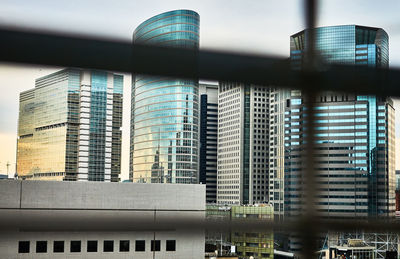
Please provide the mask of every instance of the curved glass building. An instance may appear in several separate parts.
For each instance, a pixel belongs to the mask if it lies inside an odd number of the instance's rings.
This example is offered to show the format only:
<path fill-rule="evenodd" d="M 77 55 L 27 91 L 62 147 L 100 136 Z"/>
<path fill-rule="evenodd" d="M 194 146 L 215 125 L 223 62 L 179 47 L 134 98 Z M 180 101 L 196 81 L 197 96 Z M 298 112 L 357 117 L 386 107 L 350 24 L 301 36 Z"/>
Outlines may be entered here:
<path fill-rule="evenodd" d="M 158 183 L 196 183 L 198 168 L 198 120 L 199 112 L 198 81 L 193 80 L 170 78 L 158 76 L 134 75 L 132 81 L 131 132 L 130 179 L 135 182 Z M 182 48 L 199 49 L 199 16 L 196 12 L 188 10 L 175 10 L 163 13 L 148 19 L 137 27 L 133 35 L 133 42 L 139 44 L 147 44 L 161 46 Z"/>

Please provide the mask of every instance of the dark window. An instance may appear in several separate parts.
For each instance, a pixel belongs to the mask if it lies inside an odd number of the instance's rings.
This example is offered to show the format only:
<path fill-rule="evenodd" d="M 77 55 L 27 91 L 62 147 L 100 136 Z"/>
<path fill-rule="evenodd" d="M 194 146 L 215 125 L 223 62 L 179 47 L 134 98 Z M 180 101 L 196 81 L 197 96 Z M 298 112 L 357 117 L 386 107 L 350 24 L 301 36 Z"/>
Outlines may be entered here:
<path fill-rule="evenodd" d="M 145 240 L 136 240 L 135 245 L 135 251 L 145 251 Z"/>
<path fill-rule="evenodd" d="M 166 240 L 166 251 L 176 251 L 176 240 Z"/>
<path fill-rule="evenodd" d="M 70 252 L 81 252 L 81 241 L 71 241 L 70 246 Z"/>
<path fill-rule="evenodd" d="M 122 252 L 129 252 L 130 241 L 128 240 L 120 240 L 120 247 L 119 251 Z"/>
<path fill-rule="evenodd" d="M 106 252 L 113 252 L 114 248 L 114 241 L 110 240 L 104 240 L 103 251 Z"/>
<path fill-rule="evenodd" d="M 53 246 L 53 252 L 56 253 L 63 253 L 64 251 L 64 241 L 54 241 Z"/>
<path fill-rule="evenodd" d="M 87 241 L 87 252 L 97 252 L 97 250 L 98 242 L 96 241 Z"/>
<path fill-rule="evenodd" d="M 19 241 L 18 249 L 18 253 L 29 253 L 30 251 L 30 241 Z"/>
<path fill-rule="evenodd" d="M 160 251 L 160 240 L 151 240 L 151 251 Z"/>
<path fill-rule="evenodd" d="M 47 253 L 47 241 L 37 241 L 36 244 L 36 253 Z"/>

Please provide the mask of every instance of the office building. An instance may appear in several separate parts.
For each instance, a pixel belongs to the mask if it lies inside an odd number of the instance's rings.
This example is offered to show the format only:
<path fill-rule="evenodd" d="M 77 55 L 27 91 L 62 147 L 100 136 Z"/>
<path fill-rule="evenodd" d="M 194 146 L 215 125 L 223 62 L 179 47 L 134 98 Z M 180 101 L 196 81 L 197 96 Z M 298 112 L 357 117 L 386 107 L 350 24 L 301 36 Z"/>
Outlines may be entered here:
<path fill-rule="evenodd" d="M 354 217 L 361 218 L 394 216 L 395 205 L 394 140 L 394 114 L 393 101 L 389 98 L 345 93 L 326 92 L 318 94 L 315 101 L 316 175 L 319 186 L 318 209 L 323 216 L 336 217 Z M 388 36 L 383 29 L 352 25 L 316 28 L 316 51 L 326 63 L 361 65 L 379 68 L 388 68 Z M 300 214 L 302 202 L 301 173 L 304 168 L 305 132 L 304 127 L 306 118 L 305 105 L 306 99 L 301 92 L 295 90 L 290 92 L 285 111 L 285 210 L 287 215 L 294 216 Z M 307 48 L 306 39 L 307 31 L 302 31 L 291 36 L 291 60 L 294 68 L 301 68 L 303 61 L 303 56 Z"/>
<path fill-rule="evenodd" d="M 269 192 L 269 202 L 274 208 L 275 218 L 283 218 L 285 209 L 284 203 L 285 163 L 285 145 L 284 147 L 285 139 L 285 109 L 287 100 L 290 96 L 290 92 L 276 88 L 271 88 L 270 95 L 270 101 L 269 115 L 269 125 L 270 123 L 269 132 L 270 139 L 269 150 L 269 186 L 268 184 Z"/>
<path fill-rule="evenodd" d="M 171 78 L 160 76 L 134 75 L 132 79 L 131 120 L 130 178 L 134 182 L 159 183 L 198 183 L 199 145 L 199 86 L 197 80 Z M 133 35 L 133 43 L 192 49 L 199 49 L 199 16 L 196 12 L 188 10 L 175 10 L 157 15 L 147 20 L 137 27 Z"/>
<path fill-rule="evenodd" d="M 200 125 L 199 130 L 200 130 L 199 167 L 199 182 L 206 185 L 206 203 L 216 203 L 217 194 L 217 151 L 218 117 L 218 84 L 200 84 Z"/>
<path fill-rule="evenodd" d="M 270 232 L 254 231 L 255 230 L 245 232 L 233 230 L 229 232 L 208 231 L 206 234 L 206 245 L 213 246 L 217 249 L 219 255 L 227 255 L 231 256 L 236 255 L 242 258 L 248 258 L 252 256 L 255 258 L 274 258 L 274 233 Z M 247 205 L 243 206 L 235 205 L 219 205 L 211 204 L 206 206 L 206 217 L 209 222 L 217 221 L 223 222 L 230 221 L 249 222 L 260 221 L 271 222 L 274 218 L 273 206 L 265 204 Z"/>
<path fill-rule="evenodd" d="M 232 243 L 236 246 L 237 253 L 239 256 L 248 257 L 252 256 L 255 258 L 260 258 L 267 259 L 274 258 L 274 236 L 273 232 L 233 232 L 231 235 L 231 239 Z M 232 206 L 231 216 L 233 220 L 243 220 L 250 221 L 254 220 L 259 221 L 273 221 L 274 217 L 273 207 L 269 205 L 265 205 L 261 205 L 249 206 Z"/>
<path fill-rule="evenodd" d="M 76 182 L 23 181 L 0 181 L 0 226 L 2 230 L 0 234 L 0 258 L 105 258 L 109 259 L 118 258 L 142 258 L 146 259 L 155 258 L 188 258 L 199 259 L 204 258 L 204 249 L 205 235 L 203 230 L 194 228 L 188 229 L 181 225 L 173 225 L 181 220 L 187 220 L 195 222 L 203 222 L 205 215 L 205 185 L 177 185 L 156 184 L 150 185 L 130 183 Z M 170 223 L 171 219 L 178 220 Z"/>
<path fill-rule="evenodd" d="M 217 202 L 220 204 L 238 204 L 236 205 L 259 203 L 268 203 L 269 160 L 269 103 L 270 89 L 265 87 L 261 87 L 236 83 L 224 82 L 220 82 L 218 97 L 218 166 L 217 189 Z"/>
<path fill-rule="evenodd" d="M 37 79 L 35 83 L 35 88 L 21 93 L 20 98 L 17 152 L 17 173 L 19 179 L 34 180 L 102 181 L 119 181 L 121 152 L 122 100 L 123 76 L 103 71 L 94 71 L 68 68 Z"/>

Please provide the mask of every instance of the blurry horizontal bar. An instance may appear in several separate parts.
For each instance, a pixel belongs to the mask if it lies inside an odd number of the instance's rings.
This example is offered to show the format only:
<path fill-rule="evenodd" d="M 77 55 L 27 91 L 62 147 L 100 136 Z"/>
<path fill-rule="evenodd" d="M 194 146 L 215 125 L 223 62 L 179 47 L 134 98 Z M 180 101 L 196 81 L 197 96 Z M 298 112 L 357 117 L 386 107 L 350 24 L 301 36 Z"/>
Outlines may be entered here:
<path fill-rule="evenodd" d="M 204 212 L 198 211 L 190 211 L 180 212 L 164 210 L 87 210 L 21 209 L 0 209 L 0 228 L 5 231 L 15 229 L 19 229 L 22 231 L 69 231 L 73 230 L 88 231 L 131 231 L 138 230 L 142 231 L 157 230 L 161 231 L 180 230 L 203 230 L 224 232 L 235 231 L 253 231 L 257 232 L 280 231 L 284 232 L 303 231 L 309 222 L 306 218 L 300 217 L 294 220 L 288 220 L 277 222 L 270 220 L 255 220 L 247 219 L 219 220 L 215 219 L 209 220 L 204 218 Z M 363 230 L 367 232 L 385 232 L 400 233 L 400 222 L 381 220 L 362 220 L 358 219 L 332 220 L 314 219 L 313 225 L 318 226 L 316 231 L 323 233 L 329 231 L 355 231 Z"/>
<path fill-rule="evenodd" d="M 362 94 L 376 94 L 390 96 L 400 96 L 400 88 L 398 84 L 400 80 L 400 69 L 377 69 L 368 67 L 352 66 L 333 66 L 321 65 L 319 72 L 304 72 L 291 69 L 289 59 L 260 55 L 241 54 L 224 51 L 201 50 L 197 51 L 182 49 L 137 45 L 133 46 L 131 42 L 94 39 L 72 36 L 66 36 L 33 32 L 27 32 L 4 29 L 0 29 L 0 47 L 2 51 L 0 61 L 9 62 L 99 69 L 186 78 L 196 78 L 213 80 L 239 82 L 270 86 L 289 87 L 303 90 L 322 91 L 329 90 L 351 92 L 356 92 Z M 308 84 L 309 80 L 313 81 L 312 87 Z"/>

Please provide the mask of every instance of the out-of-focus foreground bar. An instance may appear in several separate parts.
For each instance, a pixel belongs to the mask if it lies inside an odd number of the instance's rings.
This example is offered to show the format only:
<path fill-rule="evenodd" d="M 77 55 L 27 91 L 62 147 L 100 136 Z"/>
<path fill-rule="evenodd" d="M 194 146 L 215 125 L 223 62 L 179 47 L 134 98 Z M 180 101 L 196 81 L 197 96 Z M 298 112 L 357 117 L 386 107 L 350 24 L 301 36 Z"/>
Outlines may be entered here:
<path fill-rule="evenodd" d="M 279 58 L 271 56 L 261 55 L 242 54 L 224 51 L 177 49 L 151 46 L 135 45 L 128 41 L 116 41 L 30 32 L 10 30 L 2 28 L 0 32 L 1 41 L 0 46 L 2 50 L 0 61 L 9 62 L 99 69 L 146 74 L 161 75 L 184 78 L 198 78 L 212 80 L 239 82 L 270 86 L 289 87 L 304 90 L 321 91 L 330 90 L 384 95 L 389 96 L 400 96 L 400 90 L 397 86 L 400 79 L 400 71 L 396 69 L 382 69 L 337 65 L 324 65 L 315 61 L 318 70 L 310 72 L 293 70 L 287 58 Z M 309 79 L 313 81 L 313 88 L 310 89 Z"/>

